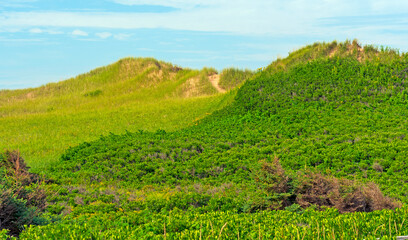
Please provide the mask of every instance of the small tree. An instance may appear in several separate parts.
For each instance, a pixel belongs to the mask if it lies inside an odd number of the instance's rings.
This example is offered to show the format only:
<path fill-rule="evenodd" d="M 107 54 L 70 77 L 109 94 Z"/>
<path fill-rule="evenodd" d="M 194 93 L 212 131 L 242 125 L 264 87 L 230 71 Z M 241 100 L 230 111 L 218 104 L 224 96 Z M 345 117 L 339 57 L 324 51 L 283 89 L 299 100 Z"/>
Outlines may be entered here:
<path fill-rule="evenodd" d="M 262 161 L 260 170 L 255 174 L 255 181 L 259 187 L 265 195 L 263 198 L 262 204 L 255 204 L 254 208 L 258 209 L 263 207 L 259 205 L 264 205 L 264 207 L 271 209 L 282 209 L 288 206 L 292 203 L 291 199 L 293 190 L 291 184 L 292 179 L 288 176 L 286 174 L 279 161 L 279 157 L 275 157 L 272 163 L 270 162 Z"/>

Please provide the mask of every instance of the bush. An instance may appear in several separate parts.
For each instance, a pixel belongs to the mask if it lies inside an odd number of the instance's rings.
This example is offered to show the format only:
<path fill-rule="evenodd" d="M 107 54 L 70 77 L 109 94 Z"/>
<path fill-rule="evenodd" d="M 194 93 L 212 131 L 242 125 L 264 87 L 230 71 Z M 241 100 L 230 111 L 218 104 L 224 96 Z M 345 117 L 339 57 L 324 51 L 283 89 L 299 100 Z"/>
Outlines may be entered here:
<path fill-rule="evenodd" d="M 266 193 L 268 201 L 269 200 L 267 208 L 274 209 L 296 209 L 299 207 L 289 207 L 293 205 L 305 208 L 312 206 L 323 207 L 333 207 L 337 209 L 342 213 L 349 212 L 368 212 L 385 209 L 394 209 L 401 206 L 401 204 L 390 198 L 383 195 L 383 194 L 377 185 L 371 182 L 366 184 L 356 181 L 324 175 L 307 170 L 298 172 L 292 176 L 287 175 L 280 164 L 279 160 L 276 156 L 273 163 L 263 162 L 261 168 L 254 178 L 257 183 Z"/>
<path fill-rule="evenodd" d="M 36 175 L 28 172 L 28 168 L 24 161 L 16 151 L 12 152 L 8 151 L 0 155 L 0 230 L 8 229 L 10 235 L 18 235 L 23 228 L 24 225 L 39 224 L 44 221 L 39 216 L 40 211 L 44 210 L 46 197 L 44 190 L 41 187 L 41 183 L 40 178 Z"/>

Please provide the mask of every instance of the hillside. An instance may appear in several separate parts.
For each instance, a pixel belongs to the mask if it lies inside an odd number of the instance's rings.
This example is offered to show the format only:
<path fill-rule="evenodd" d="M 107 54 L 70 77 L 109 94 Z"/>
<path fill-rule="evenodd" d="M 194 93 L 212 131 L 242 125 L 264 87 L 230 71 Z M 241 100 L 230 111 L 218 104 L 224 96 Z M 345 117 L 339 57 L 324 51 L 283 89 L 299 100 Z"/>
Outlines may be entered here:
<path fill-rule="evenodd" d="M 149 58 L 127 58 L 105 67 L 98 68 L 90 72 L 65 81 L 50 84 L 37 88 L 10 91 L 6 90 L 0 91 L 0 136 L 0 149 L 18 149 L 33 168 L 41 168 L 59 157 L 62 152 L 70 146 L 94 139 L 109 133 L 123 133 L 129 131 L 166 129 L 173 130 L 186 126 L 229 103 L 233 99 L 234 92 L 222 95 L 214 88 L 209 79 L 216 71 L 212 69 L 195 70 L 185 69 Z"/>
<path fill-rule="evenodd" d="M 84 142 L 65 151 L 57 161 L 50 164 L 44 172 L 49 183 L 44 187 L 48 193 L 46 215 L 42 216 L 45 226 L 31 226 L 21 234 L 21 239 L 61 239 L 86 235 L 98 239 L 118 238 L 123 239 L 256 239 L 391 239 L 398 235 L 407 235 L 406 221 L 408 214 L 407 128 L 408 102 L 407 82 L 408 54 L 389 49 L 377 49 L 371 46 L 361 46 L 355 41 L 340 43 L 317 43 L 295 51 L 284 59 L 279 59 L 255 74 L 248 81 L 231 81 L 238 89 L 220 97 L 218 110 L 179 129 L 128 132 L 103 136 L 97 140 Z M 234 71 L 229 71 L 229 76 L 234 76 Z M 245 70 L 237 75 L 246 75 Z"/>
<path fill-rule="evenodd" d="M 106 105 L 116 107 L 123 107 L 133 102 L 146 102 L 154 100 L 171 98 L 186 95 L 184 91 L 196 92 L 193 96 L 201 96 L 212 95 L 218 92 L 212 86 L 208 79 L 208 76 L 211 69 L 205 69 L 201 71 L 185 69 L 166 63 L 160 62 L 154 59 L 139 59 L 127 58 L 110 65 L 96 69 L 86 74 L 83 74 L 71 79 L 56 83 L 51 83 L 35 89 L 27 89 L 10 91 L 6 90 L 0 91 L 0 104 L 2 117 L 16 116 L 22 114 L 35 114 L 51 112 L 77 112 L 102 109 L 106 108 Z M 194 79 L 201 79 L 193 85 L 189 83 Z"/>
<path fill-rule="evenodd" d="M 406 116 L 405 103 L 407 97 L 405 80 L 406 56 L 387 51 L 379 54 L 391 56 L 389 60 L 383 58 L 361 62 L 353 56 L 322 58 L 296 65 L 288 71 L 277 72 L 265 70 L 239 89 L 234 102 L 230 105 L 208 117 L 201 120 L 194 126 L 178 131 L 168 133 L 160 131 L 155 133 L 145 132 L 106 136 L 95 142 L 82 144 L 66 152 L 62 157 L 59 166 L 63 167 L 68 175 L 73 174 L 70 181 L 91 184 L 100 173 L 104 183 L 119 180 L 116 184 L 138 183 L 140 187 L 147 184 L 160 184 L 188 185 L 197 181 L 204 183 L 242 182 L 242 176 L 250 177 L 251 169 L 257 166 L 261 160 L 279 158 L 284 168 L 295 170 L 310 167 L 322 171 L 329 172 L 338 177 L 358 178 L 364 181 L 370 180 L 384 184 L 383 188 L 390 194 L 402 200 L 406 200 L 408 190 L 404 184 L 405 174 L 394 175 L 395 172 L 403 172 L 405 163 L 404 153 Z M 122 165 L 128 167 L 129 171 L 141 171 L 134 180 L 126 177 L 129 173 L 114 166 L 116 161 L 108 160 L 106 169 L 102 168 L 103 160 L 119 158 Z M 97 169 L 93 169 L 95 163 L 99 164 Z"/>

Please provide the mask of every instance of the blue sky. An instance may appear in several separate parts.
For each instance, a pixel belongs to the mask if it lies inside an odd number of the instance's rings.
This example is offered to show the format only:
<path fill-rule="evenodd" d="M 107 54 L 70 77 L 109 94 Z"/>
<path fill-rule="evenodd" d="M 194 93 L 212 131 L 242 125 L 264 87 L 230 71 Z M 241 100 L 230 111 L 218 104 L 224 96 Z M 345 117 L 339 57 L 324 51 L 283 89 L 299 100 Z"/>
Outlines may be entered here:
<path fill-rule="evenodd" d="M 384 45 L 406 51 L 408 50 L 408 1 L 392 0 L 267 0 L 85 0 L 0 0 L 0 89 L 13 89 L 39 86 L 51 82 L 60 81 L 89 71 L 94 68 L 112 63 L 124 57 L 152 57 L 182 66 L 191 68 L 214 67 L 219 70 L 228 67 L 256 69 L 267 65 L 278 57 L 284 57 L 291 51 L 316 41 L 326 41 L 352 39 L 357 38 L 364 44 Z"/>

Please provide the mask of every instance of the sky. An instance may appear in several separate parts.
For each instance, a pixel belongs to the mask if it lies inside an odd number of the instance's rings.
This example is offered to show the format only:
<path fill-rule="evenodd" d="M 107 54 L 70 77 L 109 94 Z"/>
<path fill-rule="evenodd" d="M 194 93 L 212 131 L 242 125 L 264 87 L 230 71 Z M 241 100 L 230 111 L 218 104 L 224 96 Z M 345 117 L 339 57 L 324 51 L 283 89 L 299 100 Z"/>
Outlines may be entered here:
<path fill-rule="evenodd" d="M 403 52 L 408 51 L 408 1 L 395 0 L 193 0 L 0 0 L 0 89 L 12 89 L 36 87 L 52 82 L 61 81 L 101 66 L 107 65 L 125 57 L 151 57 L 183 67 L 199 69 L 203 67 L 213 67 L 219 70 L 229 67 L 255 69 L 266 66 L 279 57 L 285 57 L 290 52 L 317 41 L 322 42 L 340 41 L 357 39 L 363 44 L 374 44 L 398 49 Z"/>

